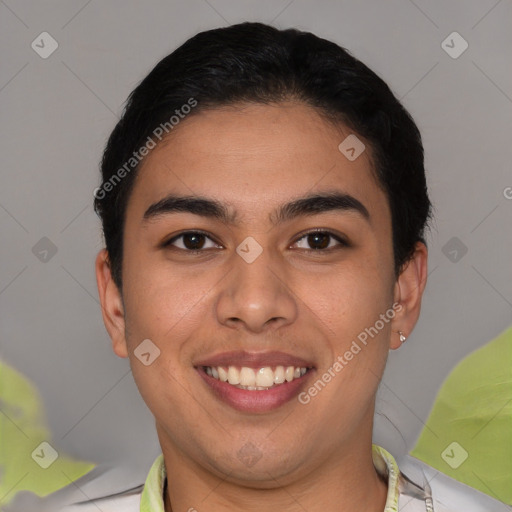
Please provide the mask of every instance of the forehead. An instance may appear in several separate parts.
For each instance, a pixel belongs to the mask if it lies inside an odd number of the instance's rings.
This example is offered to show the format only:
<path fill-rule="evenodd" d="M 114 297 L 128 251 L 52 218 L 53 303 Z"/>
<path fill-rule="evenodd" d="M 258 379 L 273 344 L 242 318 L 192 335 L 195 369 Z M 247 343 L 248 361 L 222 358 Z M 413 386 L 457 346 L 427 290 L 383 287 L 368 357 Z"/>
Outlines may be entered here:
<path fill-rule="evenodd" d="M 286 199 L 313 193 L 318 190 L 337 190 L 351 195 L 362 201 L 386 211 L 387 201 L 374 176 L 370 148 L 346 127 L 329 122 L 314 109 L 304 104 L 288 102 L 274 105 L 246 104 L 201 111 L 185 119 L 145 158 L 138 172 L 130 200 L 140 218 L 143 214 L 142 209 L 170 192 L 182 194 L 214 197 L 228 205 L 232 214 L 242 221 L 247 217 L 268 213 L 276 204 L 280 204 Z M 354 153 L 362 150 L 361 154 L 354 159 Z"/>

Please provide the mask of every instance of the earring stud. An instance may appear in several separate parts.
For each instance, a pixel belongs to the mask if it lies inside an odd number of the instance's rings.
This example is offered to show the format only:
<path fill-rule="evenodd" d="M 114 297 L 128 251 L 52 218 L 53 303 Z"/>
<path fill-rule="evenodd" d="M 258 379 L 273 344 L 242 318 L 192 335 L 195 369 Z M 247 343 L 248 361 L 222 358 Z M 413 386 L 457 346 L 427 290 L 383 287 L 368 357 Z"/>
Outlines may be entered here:
<path fill-rule="evenodd" d="M 398 332 L 399 336 L 400 342 L 403 343 L 405 342 L 407 338 L 406 337 L 403 333 L 404 332 L 400 331 Z"/>

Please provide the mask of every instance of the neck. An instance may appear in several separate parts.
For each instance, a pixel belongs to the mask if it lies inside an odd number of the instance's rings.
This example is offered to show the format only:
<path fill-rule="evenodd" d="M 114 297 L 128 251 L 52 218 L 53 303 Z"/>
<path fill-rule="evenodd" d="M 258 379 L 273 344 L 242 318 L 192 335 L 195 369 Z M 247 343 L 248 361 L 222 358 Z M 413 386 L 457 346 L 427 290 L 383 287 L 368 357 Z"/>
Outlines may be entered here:
<path fill-rule="evenodd" d="M 352 440 L 319 464 L 298 476 L 289 474 L 277 479 L 270 474 L 267 480 L 262 484 L 261 480 L 252 486 L 249 482 L 240 482 L 233 479 L 228 475 L 217 475 L 189 458 L 174 447 L 161 442 L 167 469 L 168 486 L 165 491 L 165 512 L 184 510 L 190 511 L 206 509 L 210 512 L 225 512 L 239 510 L 250 512 L 261 512 L 262 508 L 291 512 L 333 512 L 359 510 L 370 512 L 383 512 L 387 496 L 387 484 L 378 474 L 373 464 L 371 449 L 371 427 L 370 438 Z"/>
<path fill-rule="evenodd" d="M 348 475 L 341 470 L 331 473 L 337 477 L 337 486 L 333 482 L 317 481 L 305 481 L 269 489 L 262 489 L 243 487 L 218 479 L 214 485 L 207 485 L 204 480 L 196 483 L 193 488 L 169 476 L 170 485 L 165 490 L 165 512 L 184 510 L 192 512 L 206 509 L 210 512 L 229 512 L 241 510 L 249 512 L 261 512 L 262 508 L 287 512 L 334 512 L 360 510 L 371 512 L 383 512 L 387 495 L 387 485 L 377 474 L 375 470 L 363 471 Z"/>

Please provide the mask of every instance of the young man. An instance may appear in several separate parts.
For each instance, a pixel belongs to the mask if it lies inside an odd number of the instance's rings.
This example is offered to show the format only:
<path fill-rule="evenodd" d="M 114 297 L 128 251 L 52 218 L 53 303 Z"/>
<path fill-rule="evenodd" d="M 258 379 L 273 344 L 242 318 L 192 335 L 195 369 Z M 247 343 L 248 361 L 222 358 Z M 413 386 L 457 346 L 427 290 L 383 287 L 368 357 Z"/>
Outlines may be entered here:
<path fill-rule="evenodd" d="M 427 274 L 427 250 L 422 236 L 430 214 L 420 134 L 411 118 L 378 76 L 336 44 L 297 30 L 280 30 L 258 23 L 246 23 L 198 34 L 160 62 L 131 94 L 123 116 L 110 137 L 102 161 L 102 184 L 95 192 L 95 207 L 102 219 L 106 248 L 97 255 L 96 272 L 103 317 L 117 356 L 128 357 L 139 391 L 154 416 L 162 451 L 142 487 L 104 499 L 95 499 L 64 510 L 223 511 L 371 511 L 480 510 L 477 493 L 464 488 L 471 501 L 454 508 L 435 490 L 449 481 L 439 476 L 426 486 L 413 484 L 402 475 L 390 453 L 371 443 L 375 398 L 389 350 L 399 348 L 416 324 Z"/>

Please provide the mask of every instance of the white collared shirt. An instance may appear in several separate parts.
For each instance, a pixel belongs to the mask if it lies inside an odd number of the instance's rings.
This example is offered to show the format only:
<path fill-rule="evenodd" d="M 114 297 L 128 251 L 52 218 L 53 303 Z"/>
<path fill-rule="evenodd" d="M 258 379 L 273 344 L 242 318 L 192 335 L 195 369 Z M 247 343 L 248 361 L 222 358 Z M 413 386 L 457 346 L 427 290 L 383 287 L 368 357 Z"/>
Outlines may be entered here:
<path fill-rule="evenodd" d="M 79 480 L 45 498 L 25 495 L 14 500 L 4 511 L 7 512 L 164 512 L 164 492 L 166 473 L 163 456 L 161 453 L 153 463 L 144 484 L 133 485 L 126 468 L 113 468 L 105 471 L 97 467 Z M 401 463 L 401 471 L 392 455 L 380 446 L 373 444 L 372 449 L 373 460 L 377 472 L 387 481 L 388 491 L 384 512 L 508 512 L 510 507 L 450 478 L 418 460 L 408 456 Z M 418 474 L 424 475 L 432 490 L 431 502 L 421 482 Z M 404 476 L 416 474 L 414 479 Z M 108 488 L 110 492 L 104 492 Z"/>

